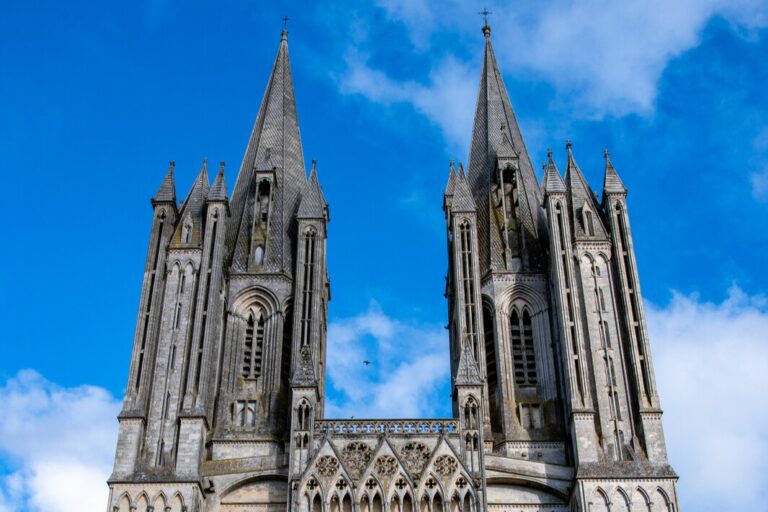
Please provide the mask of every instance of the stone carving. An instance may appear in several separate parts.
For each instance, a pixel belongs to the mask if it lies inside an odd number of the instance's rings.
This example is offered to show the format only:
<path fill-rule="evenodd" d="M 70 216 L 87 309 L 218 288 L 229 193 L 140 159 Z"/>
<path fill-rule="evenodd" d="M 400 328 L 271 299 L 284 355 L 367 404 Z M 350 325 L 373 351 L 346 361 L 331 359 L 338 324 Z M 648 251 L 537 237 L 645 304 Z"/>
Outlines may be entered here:
<path fill-rule="evenodd" d="M 343 463 L 352 476 L 354 478 L 358 478 L 361 472 L 371 459 L 372 455 L 370 447 L 366 444 L 362 442 L 351 442 L 346 446 L 342 452 L 341 457 Z"/>
<path fill-rule="evenodd" d="M 425 444 L 418 442 L 410 442 L 405 445 L 401 451 L 401 458 L 410 472 L 418 474 L 422 472 L 429 460 L 430 456 L 430 451 Z"/>
<path fill-rule="evenodd" d="M 388 455 L 384 455 L 376 459 L 374 463 L 374 468 L 377 474 L 381 476 L 392 476 L 396 472 L 397 468 L 397 462 L 395 457 Z"/>
<path fill-rule="evenodd" d="M 322 476 L 333 476 L 339 468 L 339 461 L 335 457 L 331 456 L 323 456 L 318 459 L 316 465 L 318 474 Z"/>
<path fill-rule="evenodd" d="M 453 474 L 456 470 L 458 466 L 457 460 L 453 457 L 449 455 L 442 455 L 437 457 L 434 463 L 434 467 L 436 472 L 442 476 L 447 477 Z"/>

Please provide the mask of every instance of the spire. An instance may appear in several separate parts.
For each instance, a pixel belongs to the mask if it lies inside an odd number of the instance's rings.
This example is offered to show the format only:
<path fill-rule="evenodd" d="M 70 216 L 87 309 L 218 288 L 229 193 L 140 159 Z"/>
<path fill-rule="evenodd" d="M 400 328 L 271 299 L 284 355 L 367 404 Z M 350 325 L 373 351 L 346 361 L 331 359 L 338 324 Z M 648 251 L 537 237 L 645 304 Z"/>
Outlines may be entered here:
<path fill-rule="evenodd" d="M 210 188 L 209 180 L 207 172 L 207 159 L 204 159 L 201 169 L 179 211 L 179 217 L 182 221 L 178 223 L 171 243 L 177 244 L 190 245 L 198 245 L 202 243 L 202 236 L 203 214 Z M 189 231 L 189 237 L 185 236 Z"/>
<path fill-rule="evenodd" d="M 493 210 L 498 203 L 499 164 L 513 168 L 517 178 L 521 232 L 532 269 L 539 268 L 543 261 L 537 242 L 541 201 L 540 188 L 505 85 L 495 57 L 490 35 L 490 27 L 486 25 L 483 30 L 485 38 L 483 66 L 481 74 L 472 134 L 468 172 L 468 181 L 476 204 L 494 203 L 489 209 L 483 208 L 478 213 L 479 252 L 481 272 L 494 268 L 505 268 L 504 257 L 504 245 L 501 238 L 501 226 Z"/>
<path fill-rule="evenodd" d="M 227 191 L 226 187 L 224 170 L 225 168 L 225 163 L 223 160 L 220 164 L 220 168 L 215 179 L 212 187 L 208 196 L 208 201 L 218 201 L 227 202 Z"/>
<path fill-rule="evenodd" d="M 274 177 L 271 199 L 269 231 L 266 235 L 268 244 L 266 266 L 279 269 L 293 269 L 291 237 L 291 226 L 305 181 L 305 168 L 288 49 L 287 30 L 283 29 L 276 57 L 258 113 L 246 149 L 235 184 L 231 200 L 232 220 L 227 232 L 227 245 L 232 254 L 232 265 L 235 270 L 246 271 L 253 226 L 257 175 L 260 173 Z"/>
<path fill-rule="evenodd" d="M 452 196 L 454 193 L 456 178 L 456 174 L 453 160 L 451 160 L 449 166 L 449 175 L 447 184 L 444 191 L 444 196 Z"/>
<path fill-rule="evenodd" d="M 569 195 L 573 224 L 573 237 L 598 237 L 603 238 L 607 236 L 599 215 L 599 208 L 595 194 L 589 186 L 584 176 L 574 158 L 570 141 L 566 141 L 566 147 L 568 159 L 565 177 L 565 182 Z M 591 212 L 592 226 L 588 227 L 584 225 L 587 212 Z"/>
<path fill-rule="evenodd" d="M 171 203 L 175 206 L 177 203 L 174 180 L 174 174 L 175 162 L 170 160 L 169 169 L 160 187 L 152 200 L 152 204 L 155 205 L 161 203 Z"/>
<path fill-rule="evenodd" d="M 456 373 L 455 385 L 459 386 L 464 385 L 472 386 L 473 385 L 482 385 L 482 380 L 477 363 L 470 348 L 467 340 L 465 339 L 462 345 L 459 362 Z"/>
<path fill-rule="evenodd" d="M 566 188 L 557 169 L 552 157 L 552 150 L 548 149 L 548 163 L 544 165 L 544 189 L 546 194 L 561 192 L 562 193 L 566 192 Z"/>
<path fill-rule="evenodd" d="M 626 194 L 627 190 L 611 162 L 608 150 L 604 149 L 604 156 L 606 164 L 605 167 L 605 173 L 603 189 L 604 194 L 613 193 Z"/>
<path fill-rule="evenodd" d="M 454 195 L 452 205 L 452 212 L 476 212 L 476 205 L 469 188 L 467 178 L 464 174 L 462 165 L 460 163 L 459 167 L 460 171 L 455 180 L 454 191 Z"/>
<path fill-rule="evenodd" d="M 302 193 L 297 218 L 325 218 L 326 204 L 318 179 L 315 160 L 313 160 L 310 174 Z"/>

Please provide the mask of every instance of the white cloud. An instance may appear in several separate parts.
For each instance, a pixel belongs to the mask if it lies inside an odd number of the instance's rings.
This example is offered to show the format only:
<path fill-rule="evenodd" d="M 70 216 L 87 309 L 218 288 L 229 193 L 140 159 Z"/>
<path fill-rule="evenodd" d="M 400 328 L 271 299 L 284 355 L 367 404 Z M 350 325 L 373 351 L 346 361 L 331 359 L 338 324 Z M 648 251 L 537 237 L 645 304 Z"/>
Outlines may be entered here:
<path fill-rule="evenodd" d="M 754 198 L 760 201 L 768 201 L 768 165 L 761 171 L 752 173 L 750 176 L 750 181 L 752 189 L 752 194 Z"/>
<path fill-rule="evenodd" d="M 768 304 L 764 297 L 749 297 L 737 288 L 731 288 L 728 299 L 719 304 L 700 302 L 696 296 L 675 295 L 668 306 L 661 308 L 649 304 L 647 308 L 654 362 L 662 405 L 670 460 L 680 476 L 680 494 L 685 509 L 701 511 L 758 510 L 763 508 L 768 494 L 768 411 L 765 394 L 768 389 Z"/>
<path fill-rule="evenodd" d="M 554 86 L 563 105 L 583 116 L 596 118 L 634 113 L 652 114 L 661 74 L 672 59 L 699 44 L 705 25 L 715 17 L 723 17 L 739 30 L 768 27 L 768 5 L 762 0 L 583 0 L 577 2 L 568 1 L 512 2 L 497 1 L 490 4 L 494 48 L 503 73 L 525 80 L 543 80 Z M 410 102 L 414 108 L 441 128 L 450 142 L 466 147 L 481 54 L 478 3 L 460 0 L 379 0 L 375 3 L 385 11 L 390 21 L 402 23 L 407 27 L 416 51 L 429 52 L 438 65 L 431 69 L 427 83 L 393 79 L 382 71 L 369 68 L 360 56 L 348 59 L 348 78 L 342 80 L 342 89 L 348 93 L 358 93 L 377 103 Z M 364 51 L 365 37 L 352 42 L 357 52 Z M 468 53 L 473 57 L 469 63 L 454 56 Z M 467 51 L 463 44 L 473 44 L 471 51 Z"/>
<path fill-rule="evenodd" d="M 466 150 L 466 141 L 472 122 L 474 98 L 477 78 L 468 65 L 449 55 L 442 58 L 430 72 L 428 83 L 424 84 L 413 81 L 398 81 L 391 78 L 385 73 L 369 66 L 366 57 L 357 52 L 351 51 L 347 58 L 348 71 L 342 76 L 340 83 L 343 92 L 350 94 L 359 94 L 374 102 L 387 105 L 394 103 L 410 103 L 419 112 L 441 129 L 449 142 Z"/>
<path fill-rule="evenodd" d="M 328 332 L 328 376 L 333 387 L 339 392 L 340 396 L 328 398 L 327 416 L 345 418 L 354 415 L 359 418 L 388 417 L 392 418 L 433 416 L 449 410 L 449 365 L 447 331 L 441 326 L 400 321 L 386 316 L 374 302 L 366 312 L 354 317 L 331 321 Z M 365 360 L 371 361 L 370 367 L 363 364 Z"/>
<path fill-rule="evenodd" d="M 46 512 L 69 512 L 104 509 L 108 491 L 106 481 L 111 471 L 116 443 L 117 423 L 115 419 L 121 405 L 107 390 L 92 386 L 62 388 L 48 381 L 34 371 L 24 370 L 6 382 L 0 389 L 0 461 L 11 473 L 0 477 L 0 511 L 23 510 Z"/>

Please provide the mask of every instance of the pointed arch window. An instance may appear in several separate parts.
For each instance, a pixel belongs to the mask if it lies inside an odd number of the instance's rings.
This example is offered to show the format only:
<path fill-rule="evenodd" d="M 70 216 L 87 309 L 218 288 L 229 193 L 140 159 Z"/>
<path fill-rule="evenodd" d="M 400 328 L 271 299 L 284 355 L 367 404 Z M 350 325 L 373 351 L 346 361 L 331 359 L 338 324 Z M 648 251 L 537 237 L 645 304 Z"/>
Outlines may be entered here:
<path fill-rule="evenodd" d="M 524 309 L 521 316 L 516 309 L 512 311 L 511 320 L 511 333 L 513 364 L 515 383 L 524 386 L 533 386 L 537 384 L 537 373 L 531 317 L 527 309 Z"/>
<path fill-rule="evenodd" d="M 315 229 L 311 228 L 303 234 L 303 261 L 302 302 L 300 338 L 302 347 L 310 344 L 311 340 L 311 329 L 314 294 L 315 268 L 315 257 L 317 237 Z"/>
<path fill-rule="evenodd" d="M 244 343 L 242 376 L 246 378 L 253 378 L 261 376 L 262 366 L 262 357 L 264 340 L 265 326 L 264 314 L 260 314 L 257 321 L 252 312 L 248 318 L 246 326 Z"/>
<path fill-rule="evenodd" d="M 475 309 L 476 297 L 472 251 L 473 251 L 470 224 L 466 219 L 459 225 L 459 234 L 461 265 L 464 302 L 464 315 L 466 335 L 470 342 L 476 361 L 478 360 L 476 307 Z"/>
<path fill-rule="evenodd" d="M 586 231 L 589 236 L 594 236 L 595 234 L 593 215 L 590 210 L 585 210 L 584 217 L 585 215 L 585 221 Z"/>

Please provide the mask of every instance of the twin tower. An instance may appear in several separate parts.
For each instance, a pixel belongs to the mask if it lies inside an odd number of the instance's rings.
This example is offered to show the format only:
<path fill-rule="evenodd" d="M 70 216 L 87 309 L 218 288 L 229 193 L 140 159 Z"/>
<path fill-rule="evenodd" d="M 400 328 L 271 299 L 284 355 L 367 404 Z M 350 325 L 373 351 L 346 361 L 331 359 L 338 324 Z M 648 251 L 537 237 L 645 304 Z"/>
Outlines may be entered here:
<path fill-rule="evenodd" d="M 330 296 L 326 262 L 326 227 L 330 217 L 314 164 L 306 176 L 285 31 L 231 197 L 227 192 L 223 163 L 211 186 L 205 162 L 185 200 L 177 202 L 172 166 L 152 202 L 153 217 L 129 375 L 109 493 L 108 512 L 554 512 L 677 512 L 676 475 L 668 463 L 626 202 L 627 191 L 607 155 L 602 200 L 589 188 L 568 143 L 565 176 L 561 175 L 550 156 L 538 182 L 493 53 L 489 26 L 484 26 L 485 49 L 467 172 L 451 165 L 444 196 L 449 268 L 446 285 L 452 378 L 453 418 L 338 420 L 324 418 L 327 311 Z"/>

